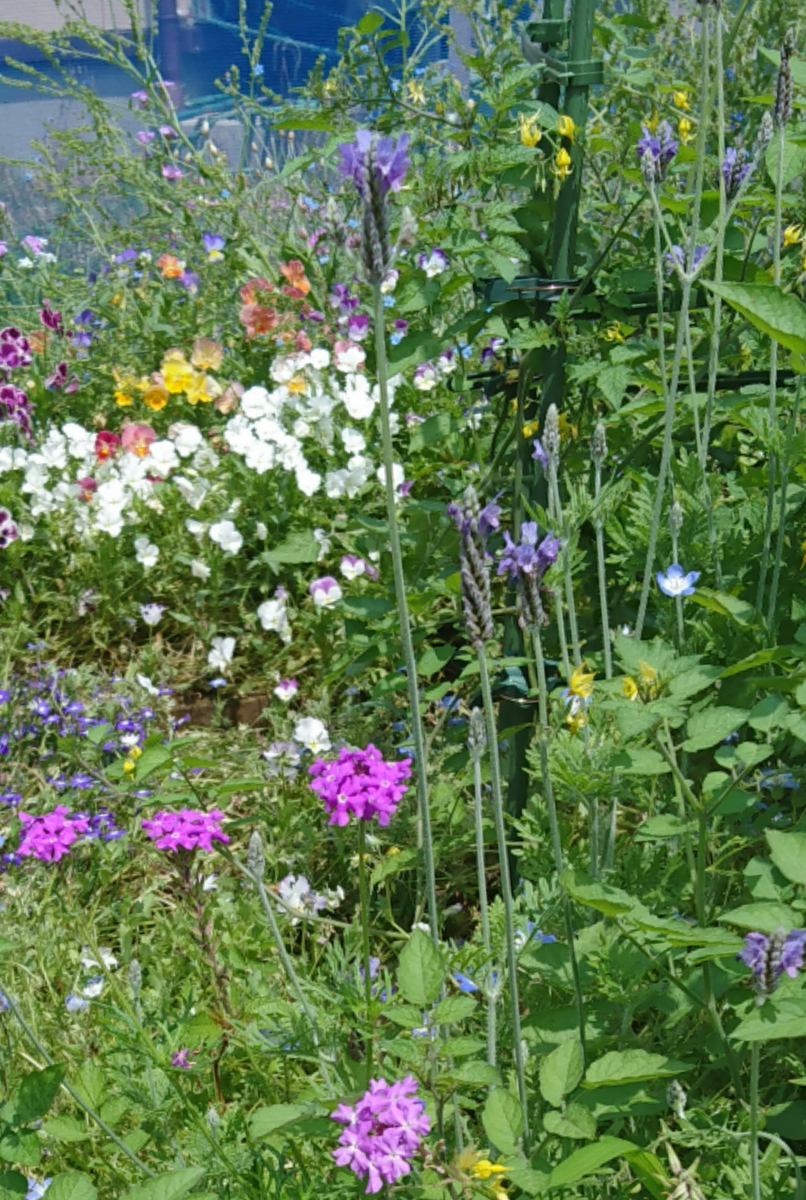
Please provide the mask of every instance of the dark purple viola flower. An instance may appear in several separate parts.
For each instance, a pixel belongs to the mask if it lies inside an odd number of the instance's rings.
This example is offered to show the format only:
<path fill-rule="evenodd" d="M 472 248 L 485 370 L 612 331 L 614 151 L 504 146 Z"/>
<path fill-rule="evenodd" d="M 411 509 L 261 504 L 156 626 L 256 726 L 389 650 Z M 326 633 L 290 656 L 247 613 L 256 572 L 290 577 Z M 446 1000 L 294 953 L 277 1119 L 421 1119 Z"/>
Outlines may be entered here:
<path fill-rule="evenodd" d="M 348 318 L 353 312 L 359 303 L 358 296 L 351 295 L 348 285 L 337 283 L 332 288 L 329 297 L 329 302 L 331 307 L 338 310 L 340 318 Z"/>
<path fill-rule="evenodd" d="M 179 282 L 189 293 L 194 294 L 197 292 L 200 282 L 200 276 L 196 273 L 191 271 L 185 270 L 180 277 Z"/>
<path fill-rule="evenodd" d="M 410 135 L 402 134 L 398 139 L 379 137 L 368 130 L 357 130 L 354 142 L 340 145 L 342 160 L 338 165 L 342 176 L 352 178 L 363 200 L 369 199 L 365 194 L 367 179 L 367 157 L 374 140 L 375 147 L 374 160 L 376 185 L 382 198 L 390 191 L 400 191 L 410 163 L 407 153 Z"/>
<path fill-rule="evenodd" d="M 347 324 L 348 336 L 351 340 L 358 342 L 363 341 L 369 331 L 370 319 L 368 315 L 354 313 L 349 316 Z"/>
<path fill-rule="evenodd" d="M 8 371 L 28 366 L 32 361 L 32 354 L 29 341 L 16 327 L 7 327 L 0 331 L 0 366 Z"/>
<path fill-rule="evenodd" d="M 61 335 L 64 331 L 61 317 L 61 313 L 52 309 L 49 300 L 45 299 L 39 313 L 40 322 L 45 328 L 49 329 Z"/>
<path fill-rule="evenodd" d="M 117 264 L 125 264 L 125 263 L 134 261 L 138 258 L 137 251 L 133 248 L 127 248 L 113 257 L 113 262 Z"/>

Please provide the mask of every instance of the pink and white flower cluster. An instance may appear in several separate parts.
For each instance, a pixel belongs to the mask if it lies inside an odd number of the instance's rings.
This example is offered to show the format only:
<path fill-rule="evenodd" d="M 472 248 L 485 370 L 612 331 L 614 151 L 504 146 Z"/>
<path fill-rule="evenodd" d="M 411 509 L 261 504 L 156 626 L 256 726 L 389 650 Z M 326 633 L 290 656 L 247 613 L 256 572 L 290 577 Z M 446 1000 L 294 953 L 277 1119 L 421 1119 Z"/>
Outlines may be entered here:
<path fill-rule="evenodd" d="M 398 1082 L 388 1085 L 384 1079 L 370 1080 L 367 1091 L 354 1108 L 341 1103 L 332 1115 L 332 1119 L 345 1126 L 339 1138 L 339 1147 L 331 1153 L 338 1166 L 348 1166 L 361 1179 L 367 1179 L 366 1194 L 381 1191 L 384 1183 L 391 1184 L 411 1172 L 410 1160 L 420 1149 L 422 1138 L 430 1132 L 430 1120 L 425 1111 L 424 1102 L 416 1096 L 417 1082 L 411 1075 Z"/>
<path fill-rule="evenodd" d="M 183 809 L 178 812 L 162 810 L 154 814 L 153 818 L 142 821 L 142 827 L 146 834 L 154 840 L 158 848 L 175 852 L 180 849 L 190 850 L 201 849 L 209 851 L 213 849 L 212 840 L 228 843 L 231 839 L 220 829 L 224 814 L 221 810 L 215 809 L 208 813 L 197 810 Z"/>
<path fill-rule="evenodd" d="M 330 815 L 329 825 L 347 826 L 351 815 L 357 819 L 369 821 L 376 817 L 380 826 L 387 826 L 407 788 L 403 781 L 411 775 L 411 765 L 406 759 L 398 762 L 385 761 L 377 747 L 371 744 L 364 750 L 342 749 L 335 763 L 319 759 L 308 769 L 313 778 L 311 786 L 324 801 L 326 810 Z"/>
<path fill-rule="evenodd" d="M 72 816 L 69 807 L 59 804 L 49 813 L 38 816 L 31 815 L 20 812 L 19 816 L 23 829 L 17 853 L 22 856 L 32 856 L 42 861 L 57 862 L 68 853 L 71 845 L 90 830 L 89 819 L 80 815 Z"/>

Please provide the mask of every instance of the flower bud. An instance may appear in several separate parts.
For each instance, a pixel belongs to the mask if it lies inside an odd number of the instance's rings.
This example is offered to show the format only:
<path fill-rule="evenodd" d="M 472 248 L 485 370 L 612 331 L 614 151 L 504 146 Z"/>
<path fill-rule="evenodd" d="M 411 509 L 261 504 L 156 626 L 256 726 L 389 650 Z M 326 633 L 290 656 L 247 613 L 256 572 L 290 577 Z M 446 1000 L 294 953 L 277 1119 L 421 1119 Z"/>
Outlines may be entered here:
<path fill-rule="evenodd" d="M 549 458 L 550 465 L 556 468 L 559 458 L 561 439 L 559 423 L 559 415 L 556 405 L 551 404 L 546 414 L 542 441 Z"/>
<path fill-rule="evenodd" d="M 256 829 L 252 834 L 249 841 L 247 856 L 247 866 L 250 873 L 255 879 L 262 879 L 265 869 L 265 857 L 263 844 L 261 836 Z"/>
<path fill-rule="evenodd" d="M 773 124 L 776 129 L 782 129 L 790 119 L 792 114 L 792 79 L 790 59 L 794 51 L 794 31 L 790 28 L 785 36 L 780 53 L 780 64 L 776 82 L 775 98 L 773 109 Z"/>
<path fill-rule="evenodd" d="M 591 454 L 594 462 L 601 466 L 605 460 L 607 455 L 607 450 L 606 433 L 604 425 L 600 422 L 595 427 L 592 439 L 591 450 Z"/>
<path fill-rule="evenodd" d="M 676 1117 L 680 1120 L 684 1119 L 685 1115 L 685 1108 L 687 1100 L 687 1095 L 677 1079 L 673 1079 L 668 1086 L 667 1091 L 667 1102 Z"/>
<path fill-rule="evenodd" d="M 128 983 L 136 1000 L 139 995 L 142 985 L 142 972 L 138 960 L 133 959 L 129 965 L 128 974 Z"/>
<path fill-rule="evenodd" d="M 671 507 L 669 518 L 669 524 L 673 539 L 678 535 L 683 523 L 683 511 L 679 501 L 674 501 Z"/>
<path fill-rule="evenodd" d="M 476 707 L 471 710 L 469 721 L 468 736 L 467 743 L 469 752 L 472 758 L 479 759 L 483 753 L 487 740 L 485 716 L 481 708 Z"/>

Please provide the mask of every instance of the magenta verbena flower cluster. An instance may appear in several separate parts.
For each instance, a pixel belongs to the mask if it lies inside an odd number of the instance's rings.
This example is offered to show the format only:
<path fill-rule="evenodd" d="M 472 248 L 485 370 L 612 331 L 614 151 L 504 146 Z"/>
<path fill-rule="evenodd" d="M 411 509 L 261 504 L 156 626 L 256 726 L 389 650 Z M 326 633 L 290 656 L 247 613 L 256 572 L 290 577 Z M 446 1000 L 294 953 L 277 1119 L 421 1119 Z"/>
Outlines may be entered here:
<path fill-rule="evenodd" d="M 403 781 L 411 775 L 411 767 L 408 761 L 393 762 L 384 760 L 380 751 L 370 743 L 364 750 L 342 749 L 336 761 L 316 760 L 309 770 L 313 778 L 311 786 L 325 803 L 325 809 L 330 815 L 329 825 L 347 826 L 351 816 L 368 821 L 377 818 L 378 824 L 384 827 L 388 824 L 407 788 Z"/>
<path fill-rule="evenodd" d="M 162 810 L 155 813 L 153 817 L 142 822 L 142 827 L 146 834 L 154 840 L 157 848 L 174 852 L 183 849 L 190 851 L 200 849 L 209 851 L 213 849 L 212 840 L 226 843 L 230 841 L 229 836 L 223 833 L 221 826 L 224 814 L 221 810 L 215 809 L 208 813 L 199 810 L 183 809 L 177 812 Z"/>
<path fill-rule="evenodd" d="M 59 805 L 47 814 L 36 816 L 20 812 L 19 817 L 22 827 L 22 836 L 16 853 L 22 857 L 31 856 L 44 861 L 57 862 L 69 852 L 70 846 L 90 829 L 90 820 L 82 814 L 73 815 L 67 806 Z"/>
<path fill-rule="evenodd" d="M 422 1138 L 430 1132 L 430 1121 L 423 1102 L 416 1094 L 417 1082 L 411 1075 L 389 1085 L 384 1079 L 370 1080 L 367 1091 L 354 1107 L 342 1103 L 332 1114 L 332 1119 L 346 1126 L 339 1137 L 339 1146 L 331 1153 L 338 1166 L 348 1166 L 361 1179 L 367 1179 L 366 1194 L 380 1191 L 384 1183 L 391 1184 L 411 1172 L 410 1159 L 419 1150 Z"/>

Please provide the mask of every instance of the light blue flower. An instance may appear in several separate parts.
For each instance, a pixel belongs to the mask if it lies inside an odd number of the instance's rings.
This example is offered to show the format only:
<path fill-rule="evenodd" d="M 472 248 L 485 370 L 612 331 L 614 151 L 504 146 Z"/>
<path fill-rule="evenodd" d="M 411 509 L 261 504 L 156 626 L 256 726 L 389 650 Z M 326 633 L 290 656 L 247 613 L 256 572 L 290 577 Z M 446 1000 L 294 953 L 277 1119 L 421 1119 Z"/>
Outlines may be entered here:
<path fill-rule="evenodd" d="M 89 1006 L 89 1001 L 72 993 L 66 997 L 65 1006 L 68 1012 L 73 1013 L 77 1013 L 86 1010 Z"/>
<path fill-rule="evenodd" d="M 456 972 L 453 977 L 462 992 L 471 993 L 478 990 L 478 986 L 467 976 L 460 972 Z"/>
<path fill-rule="evenodd" d="M 685 573 L 680 565 L 673 562 L 668 568 L 665 574 L 658 572 L 656 578 L 660 590 L 666 595 L 673 598 L 692 595 L 695 591 L 694 585 L 699 578 L 699 571 Z"/>

